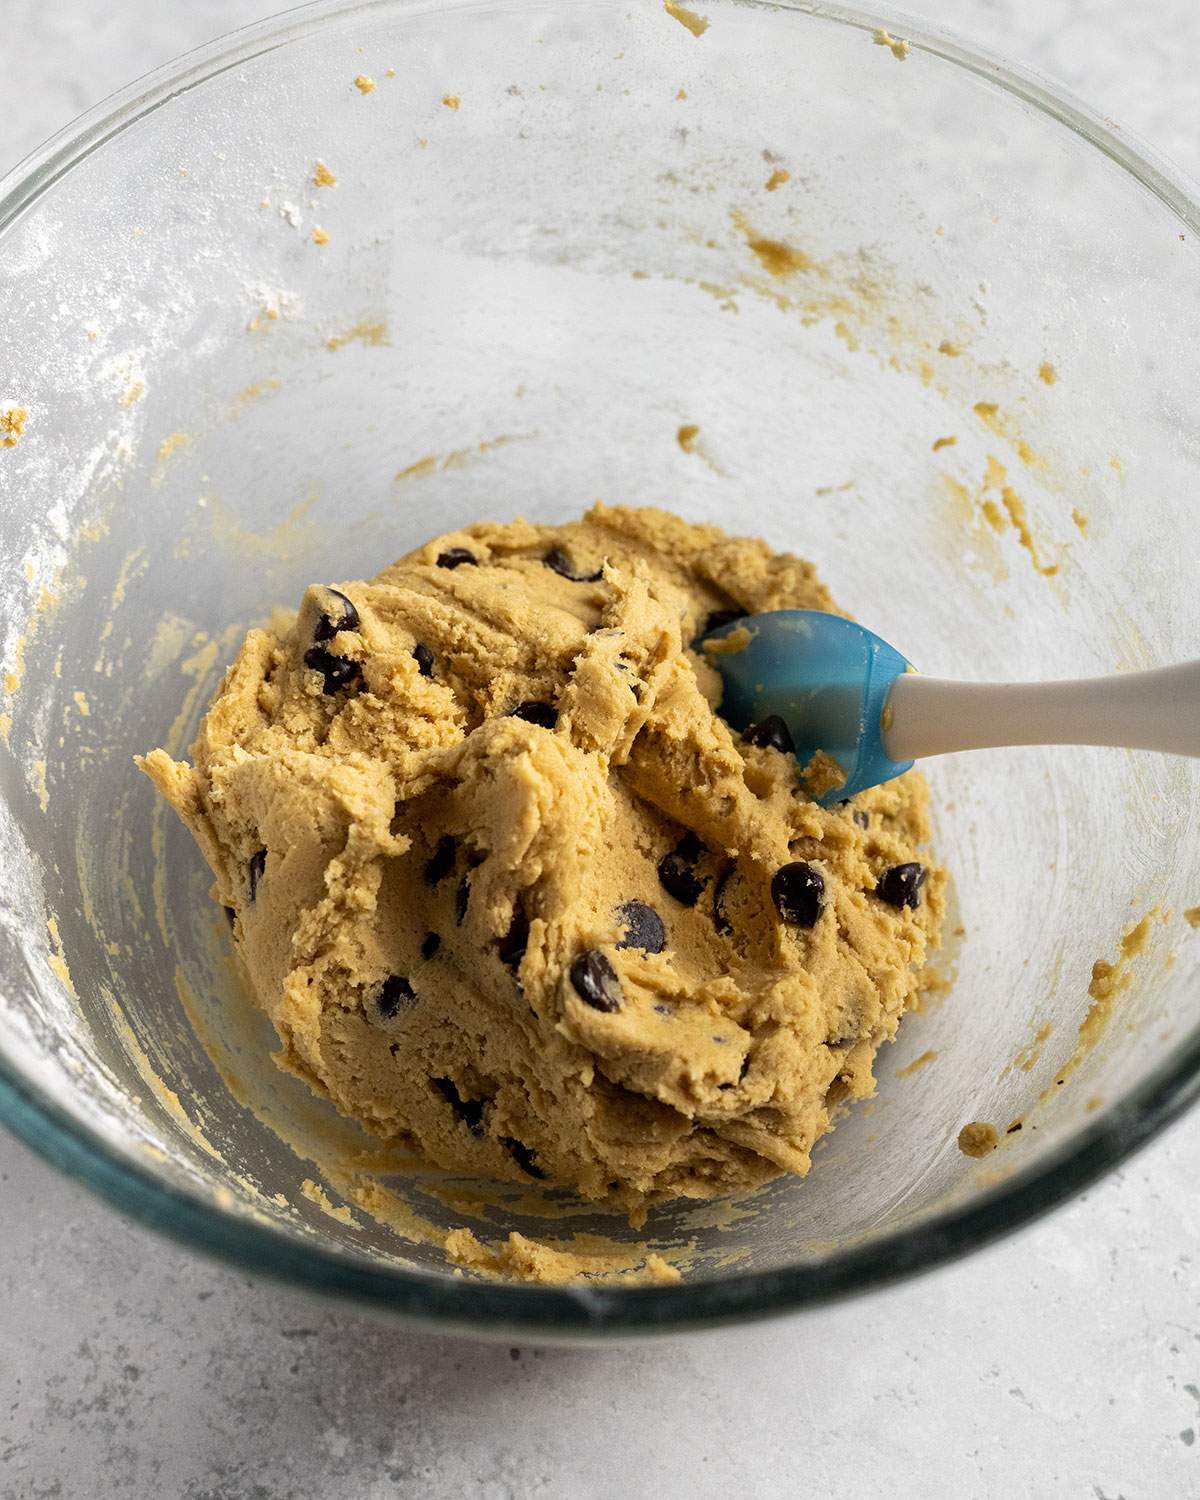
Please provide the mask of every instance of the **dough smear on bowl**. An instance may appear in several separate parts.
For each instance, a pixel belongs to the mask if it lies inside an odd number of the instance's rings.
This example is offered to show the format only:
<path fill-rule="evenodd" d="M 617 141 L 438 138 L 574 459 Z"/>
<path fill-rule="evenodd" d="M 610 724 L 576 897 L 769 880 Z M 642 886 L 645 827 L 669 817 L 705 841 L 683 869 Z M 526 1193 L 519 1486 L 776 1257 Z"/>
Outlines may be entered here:
<path fill-rule="evenodd" d="M 259 1000 L 282 1040 L 277 1060 L 377 1136 L 415 1145 L 436 1164 L 461 1172 L 562 1186 L 636 1212 L 651 1199 L 721 1195 L 809 1168 L 811 1150 L 842 1101 L 872 1092 L 872 1059 L 913 998 L 942 919 L 944 874 L 927 853 L 926 784 L 914 773 L 826 810 L 814 804 L 776 725 L 738 736 L 717 714 L 720 678 L 692 645 L 715 617 L 785 608 L 836 608 L 810 563 L 656 509 L 596 508 L 562 527 L 481 523 L 426 543 L 368 581 L 311 586 L 288 633 L 251 630 L 204 720 L 187 766 L 156 749 L 139 762 L 197 838 Z"/>

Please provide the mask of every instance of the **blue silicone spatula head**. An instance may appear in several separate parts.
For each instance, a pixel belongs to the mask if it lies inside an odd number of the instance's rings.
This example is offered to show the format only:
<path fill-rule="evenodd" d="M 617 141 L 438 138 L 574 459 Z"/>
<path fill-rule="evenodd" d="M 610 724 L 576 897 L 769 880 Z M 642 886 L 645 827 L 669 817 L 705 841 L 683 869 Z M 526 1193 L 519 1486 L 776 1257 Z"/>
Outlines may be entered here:
<path fill-rule="evenodd" d="M 910 665 L 893 647 L 859 624 L 836 615 L 816 611 L 786 610 L 748 616 L 720 628 L 704 639 L 709 642 L 740 643 L 742 630 L 750 637 L 740 649 L 705 652 L 725 683 L 719 712 L 735 729 L 744 730 L 774 714 L 788 726 L 799 764 L 803 767 L 821 750 L 838 762 L 846 781 L 816 799 L 825 806 L 904 773 L 913 762 L 897 763 L 884 750 L 882 716 L 893 683 Z"/>

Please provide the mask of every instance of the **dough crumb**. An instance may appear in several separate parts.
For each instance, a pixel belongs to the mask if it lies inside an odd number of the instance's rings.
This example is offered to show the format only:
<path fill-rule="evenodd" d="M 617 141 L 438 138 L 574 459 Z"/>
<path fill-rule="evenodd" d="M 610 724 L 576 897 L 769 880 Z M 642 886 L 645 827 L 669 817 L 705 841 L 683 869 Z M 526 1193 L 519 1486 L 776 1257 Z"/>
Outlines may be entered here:
<path fill-rule="evenodd" d="M 957 439 L 956 435 L 948 435 L 937 438 L 932 444 L 932 451 L 937 452 L 949 447 L 956 445 Z"/>
<path fill-rule="evenodd" d="M 754 638 L 754 633 L 747 626 L 739 626 L 723 637 L 704 641 L 703 648 L 706 653 L 716 655 L 730 655 L 739 654 L 747 648 Z"/>
<path fill-rule="evenodd" d="M 1167 916 L 1156 906 L 1125 931 L 1120 940 L 1115 962 L 1097 958 L 1092 967 L 1088 993 L 1091 1003 L 1080 1024 L 1075 1049 L 1041 1097 L 1045 1100 L 1067 1081 L 1100 1040 L 1110 1021 L 1114 1002 L 1131 984 L 1130 962 L 1145 951 L 1155 921 L 1165 922 Z"/>
<path fill-rule="evenodd" d="M 460 108 L 461 100 L 460 96 L 451 94 L 447 94 L 442 97 L 442 104 L 451 110 L 456 111 Z"/>
<path fill-rule="evenodd" d="M 683 424 L 678 428 L 676 436 L 679 447 L 686 453 L 694 452 L 695 443 L 700 431 L 699 426 L 694 424 Z"/>
<path fill-rule="evenodd" d="M 353 342 L 361 342 L 371 347 L 382 347 L 388 343 L 388 326 L 386 321 L 381 319 L 364 319 L 342 332 L 328 336 L 325 341 L 326 348 L 334 352 Z"/>
<path fill-rule="evenodd" d="M 886 29 L 880 28 L 874 31 L 873 40 L 876 45 L 887 47 L 896 60 L 903 61 L 909 56 L 910 44 L 906 39 L 892 37 Z"/>
<path fill-rule="evenodd" d="M 314 244 L 321 246 L 327 245 L 330 241 L 330 237 L 327 231 L 321 226 L 314 226 L 311 237 Z"/>
<path fill-rule="evenodd" d="M 844 785 L 846 780 L 846 775 L 838 761 L 822 750 L 818 750 L 804 767 L 801 778 L 807 790 L 814 799 L 820 799 Z"/>
<path fill-rule="evenodd" d="M 317 187 L 333 187 L 337 185 L 338 180 L 335 174 L 331 171 L 323 160 L 317 159 L 312 178 L 313 185 Z"/>
<path fill-rule="evenodd" d="M 374 80 L 366 74 L 358 74 L 354 80 L 354 85 L 359 91 L 364 96 L 375 90 L 377 86 Z"/>
<path fill-rule="evenodd" d="M 1086 535 L 1088 530 L 1089 522 L 1089 518 L 1077 507 L 1072 507 L 1072 519 L 1080 533 Z"/>
<path fill-rule="evenodd" d="M 764 185 L 767 192 L 774 192 L 790 180 L 791 175 L 789 171 L 783 168 L 777 168 L 771 172 Z"/>
<path fill-rule="evenodd" d="M 782 241 L 749 233 L 747 237 L 748 246 L 768 274 L 781 279 L 812 268 L 812 261 L 806 253 Z"/>
<path fill-rule="evenodd" d="M 1200 905 L 1185 909 L 1182 914 L 1186 922 L 1193 928 L 1200 928 Z"/>
<path fill-rule="evenodd" d="M 673 0 L 664 0 L 664 10 L 698 38 L 708 29 L 710 23 L 707 18 L 701 16 Z"/>
<path fill-rule="evenodd" d="M 329 1217 L 344 1225 L 354 1226 L 355 1222 L 353 1215 L 347 1207 L 335 1205 L 322 1188 L 313 1179 L 305 1179 L 301 1185 L 301 1194 Z"/>
<path fill-rule="evenodd" d="M 469 1228 L 461 1227 L 448 1232 L 444 1240 L 447 1257 L 456 1264 L 482 1273 L 550 1285 L 563 1285 L 586 1279 L 618 1280 L 624 1283 L 678 1284 L 682 1279 L 681 1271 L 656 1252 L 645 1252 L 631 1246 L 623 1253 L 592 1248 L 586 1236 L 578 1249 L 551 1246 L 514 1231 L 495 1248 L 487 1246 Z"/>
<path fill-rule="evenodd" d="M 1039 367 L 1039 377 L 1044 384 L 1051 385 L 1057 382 L 1058 378 L 1057 372 L 1053 364 L 1044 361 Z"/>
<path fill-rule="evenodd" d="M 958 1148 L 965 1155 L 975 1158 L 983 1157 L 996 1149 L 999 1137 L 996 1127 L 989 1123 L 975 1121 L 964 1125 L 958 1135 Z"/>
<path fill-rule="evenodd" d="M 28 417 L 28 408 L 14 406 L 0 412 L 0 447 L 14 448 L 23 435 Z"/>

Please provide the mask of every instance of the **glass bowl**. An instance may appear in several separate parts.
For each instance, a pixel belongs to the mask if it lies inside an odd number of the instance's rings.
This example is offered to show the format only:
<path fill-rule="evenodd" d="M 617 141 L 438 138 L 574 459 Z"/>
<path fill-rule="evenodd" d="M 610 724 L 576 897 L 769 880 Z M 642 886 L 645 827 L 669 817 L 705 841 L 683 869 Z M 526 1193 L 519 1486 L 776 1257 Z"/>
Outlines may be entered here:
<path fill-rule="evenodd" d="M 267 1059 L 274 1039 L 239 988 L 200 858 L 130 760 L 160 742 L 182 753 L 243 629 L 317 580 L 366 576 L 422 539 L 478 517 L 565 519 L 594 500 L 659 503 L 815 558 L 841 603 L 938 676 L 1041 678 L 1132 669 L 1193 655 L 1200 639 L 1200 533 L 1194 522 L 1200 347 L 1196 201 L 1171 172 L 1034 79 L 899 21 L 834 8 L 708 0 L 678 17 L 655 1 L 381 0 L 318 5 L 205 48 L 93 112 L 0 184 L 0 409 L 23 409 L 0 453 L 3 631 L 0 1110 L 26 1141 L 137 1217 L 245 1266 L 411 1318 L 488 1335 L 558 1337 L 668 1330 L 793 1309 L 938 1264 L 1022 1223 L 1080 1188 L 1175 1115 L 1198 1089 L 1197 938 L 1183 913 L 1200 901 L 1197 765 L 1111 750 L 1006 750 L 931 763 L 939 851 L 953 871 L 957 901 L 936 987 L 880 1057 L 878 1099 L 850 1113 L 817 1151 L 813 1172 L 733 1205 L 665 1207 L 638 1233 L 608 1219 L 542 1220 L 503 1198 L 472 1208 L 416 1164 L 360 1157 L 366 1142 Z M 688 1268 L 681 1285 L 517 1285 L 456 1272 L 435 1239 L 461 1222 L 485 1238 L 595 1230 L 613 1247 L 663 1246 Z M 388 1214 L 366 1213 L 351 1169 L 392 1175 Z M 977 1160 L 958 1149 L 965 1123 L 996 1126 L 998 1148 Z"/>

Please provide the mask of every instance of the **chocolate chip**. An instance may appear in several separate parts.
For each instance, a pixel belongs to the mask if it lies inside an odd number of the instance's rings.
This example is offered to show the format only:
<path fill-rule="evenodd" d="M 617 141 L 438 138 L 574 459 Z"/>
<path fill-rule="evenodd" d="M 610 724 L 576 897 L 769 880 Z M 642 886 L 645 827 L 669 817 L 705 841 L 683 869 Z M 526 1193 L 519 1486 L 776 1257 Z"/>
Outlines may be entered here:
<path fill-rule="evenodd" d="M 415 646 L 412 654 L 417 663 L 420 674 L 426 678 L 432 677 L 434 662 L 434 656 L 431 650 L 421 642 Z"/>
<path fill-rule="evenodd" d="M 360 663 L 352 659 L 333 655 L 321 647 L 314 646 L 305 652 L 304 659 L 305 665 L 321 674 L 324 680 L 323 691 L 327 694 L 332 694 L 350 686 L 361 678 L 362 670 Z"/>
<path fill-rule="evenodd" d="M 469 876 L 464 875 L 457 886 L 455 896 L 455 912 L 457 925 L 461 925 L 466 915 L 469 903 L 471 886 Z"/>
<path fill-rule="evenodd" d="M 230 928 L 233 929 L 236 919 L 236 910 L 232 907 L 226 906 L 223 908 L 225 916 Z"/>
<path fill-rule="evenodd" d="M 655 1012 L 666 1017 L 674 1016 L 674 1009 L 671 1005 L 664 1003 L 655 1003 L 654 1008 Z"/>
<path fill-rule="evenodd" d="M 498 948 L 498 955 L 501 961 L 515 973 L 519 969 L 527 948 L 530 924 L 523 908 L 519 902 L 514 907 L 509 929 L 500 942 Z"/>
<path fill-rule="evenodd" d="M 499 1137 L 500 1142 L 510 1153 L 519 1167 L 529 1176 L 540 1180 L 545 1179 L 547 1174 L 537 1163 L 535 1152 L 518 1140 L 508 1137 Z"/>
<path fill-rule="evenodd" d="M 824 903 L 825 883 L 821 874 L 812 864 L 797 860 L 782 867 L 775 874 L 771 883 L 771 895 L 780 917 L 787 923 L 804 928 L 812 928 L 822 913 Z"/>
<path fill-rule="evenodd" d="M 590 950 L 574 958 L 569 971 L 572 984 L 581 999 L 590 1006 L 600 1011 L 610 1013 L 619 1011 L 623 1004 L 623 995 L 618 976 L 609 959 L 600 950 Z"/>
<path fill-rule="evenodd" d="M 434 887 L 453 871 L 456 862 L 458 846 L 454 837 L 447 834 L 441 837 L 432 855 L 425 863 L 423 872 L 426 883 Z"/>
<path fill-rule="evenodd" d="M 793 739 L 786 723 L 780 715 L 770 715 L 744 730 L 742 737 L 745 743 L 759 747 L 772 748 L 788 754 L 794 753 L 795 747 Z"/>
<path fill-rule="evenodd" d="M 313 636 L 315 642 L 323 642 L 331 639 L 341 631 L 356 632 L 360 627 L 360 616 L 353 602 L 344 594 L 334 588 L 325 588 L 322 593 L 325 598 L 335 601 L 332 607 L 321 611 L 314 629 Z"/>
<path fill-rule="evenodd" d="M 852 813 L 852 818 L 855 823 L 865 830 L 869 825 L 870 815 L 866 810 L 856 809 Z"/>
<path fill-rule="evenodd" d="M 694 832 L 688 831 L 676 846 L 674 852 L 683 860 L 688 863 L 694 863 L 706 851 L 706 847 Z"/>
<path fill-rule="evenodd" d="M 464 565 L 478 566 L 478 559 L 466 548 L 459 546 L 454 546 L 438 554 L 435 562 L 438 567 L 452 570 Z"/>
<path fill-rule="evenodd" d="M 392 1019 L 403 1010 L 411 1008 L 416 1003 L 416 996 L 412 986 L 407 978 L 399 975 L 391 975 L 384 982 L 376 998 L 377 1009 L 383 1018 Z"/>
<path fill-rule="evenodd" d="M 681 904 L 690 907 L 695 905 L 704 889 L 707 880 L 697 875 L 691 863 L 677 850 L 665 855 L 659 862 L 657 870 L 659 880 L 664 889 Z"/>
<path fill-rule="evenodd" d="M 437 954 L 441 946 L 441 939 L 438 933 L 429 930 L 423 939 L 420 952 L 423 959 L 430 960 Z"/>
<path fill-rule="evenodd" d="M 884 872 L 875 889 L 875 894 L 885 903 L 898 909 L 906 908 L 915 909 L 920 905 L 920 890 L 927 876 L 926 868 L 915 861 L 891 867 Z"/>
<path fill-rule="evenodd" d="M 431 1080 L 459 1119 L 473 1134 L 480 1135 L 485 1101 L 464 1098 L 452 1080 L 445 1077 L 438 1077 Z"/>
<path fill-rule="evenodd" d="M 623 925 L 623 935 L 616 945 L 618 949 L 637 948 L 649 954 L 657 954 L 663 951 L 666 941 L 665 928 L 661 917 L 652 906 L 637 900 L 632 900 L 617 907 L 616 914 Z"/>
<path fill-rule="evenodd" d="M 707 616 L 702 634 L 708 635 L 736 621 L 745 617 L 745 612 L 737 609 L 711 611 Z"/>
<path fill-rule="evenodd" d="M 249 901 L 255 902 L 259 883 L 265 873 L 267 850 L 264 848 L 257 851 L 251 858 L 248 865 Z"/>
<path fill-rule="evenodd" d="M 537 701 L 526 701 L 511 710 L 509 715 L 550 730 L 555 729 L 558 713 L 554 706 L 548 703 Z"/>
<path fill-rule="evenodd" d="M 578 582 L 597 582 L 603 577 L 603 571 L 601 567 L 590 574 L 577 574 L 570 556 L 559 548 L 553 548 L 545 554 L 542 560 L 544 565 L 569 581 Z"/>
<path fill-rule="evenodd" d="M 713 891 L 712 908 L 712 917 L 715 930 L 722 935 L 732 934 L 733 927 L 724 910 L 723 898 L 728 883 L 737 866 L 730 864 L 719 876 Z"/>

